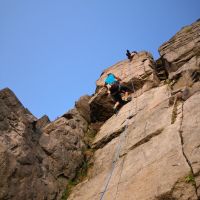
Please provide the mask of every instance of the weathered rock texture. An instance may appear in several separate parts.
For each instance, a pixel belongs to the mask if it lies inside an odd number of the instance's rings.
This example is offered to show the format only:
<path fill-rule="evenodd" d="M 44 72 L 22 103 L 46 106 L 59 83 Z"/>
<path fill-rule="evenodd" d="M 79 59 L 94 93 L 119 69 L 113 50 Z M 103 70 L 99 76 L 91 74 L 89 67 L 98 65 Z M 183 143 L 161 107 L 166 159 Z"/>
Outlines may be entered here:
<path fill-rule="evenodd" d="M 87 115 L 89 115 L 88 105 L 89 97 L 85 96 L 77 102 L 79 108 L 71 110 L 51 123 L 46 115 L 38 120 L 26 109 L 22 105 L 10 89 L 5 89 L 0 92 L 0 199 L 4 199 L 29 200 L 33 199 L 37 200 L 48 199 L 60 199 L 68 180 L 71 180 L 75 178 L 79 169 L 85 161 L 84 151 L 87 147 L 84 138 L 88 128 L 89 116 L 83 117 L 84 111 L 87 110 Z"/>
<path fill-rule="evenodd" d="M 200 67 L 199 60 L 200 22 L 196 22 L 190 26 L 185 27 L 171 39 L 160 47 L 161 58 L 156 63 L 148 53 L 144 52 L 139 52 L 134 58 L 132 62 L 126 61 L 120 62 L 104 71 L 97 83 L 97 91 L 90 103 L 92 112 L 96 120 L 106 120 L 95 137 L 92 147 L 96 150 L 93 159 L 93 167 L 89 170 L 87 179 L 75 187 L 69 198 L 71 200 L 97 200 L 101 199 L 110 200 L 164 200 L 169 199 L 176 200 L 196 200 L 200 198 L 200 156 L 200 90 L 199 73 Z M 106 111 L 110 112 L 112 104 L 109 104 L 104 90 L 100 91 L 100 87 L 107 73 L 111 72 L 120 77 L 129 87 L 133 83 L 135 92 L 132 95 L 132 101 L 122 107 L 119 113 L 109 118 L 109 114 L 105 115 Z"/>
<path fill-rule="evenodd" d="M 185 200 L 200 200 L 200 77 L 200 54 L 199 50 L 200 40 L 200 21 L 185 27 L 171 39 L 160 47 L 160 57 L 156 62 L 150 53 L 143 51 L 136 54 L 131 61 L 127 60 L 122 61 L 106 69 L 97 81 L 97 87 L 96 92 L 92 97 L 86 96 L 81 97 L 75 104 L 75 108 L 66 113 L 51 123 L 46 115 L 38 120 L 26 109 L 22 105 L 12 92 L 8 89 L 0 90 L 0 199 L 28 200 L 33 199 L 37 200 L 44 199 L 60 199 L 65 187 L 70 188 L 61 199 L 66 199 L 67 193 L 71 191 L 68 200 Z M 121 108 L 118 114 L 113 114 L 113 102 L 102 86 L 106 75 L 110 72 L 121 78 L 130 89 L 132 100 Z M 90 166 L 84 180 L 78 184 L 71 190 L 70 182 L 77 180 L 78 175 L 84 165 Z M 94 138 L 94 129 L 98 132 Z"/>
<path fill-rule="evenodd" d="M 147 52 L 138 52 L 133 58 L 131 62 L 127 60 L 120 62 L 115 65 L 110 67 L 103 72 L 101 77 L 97 81 L 97 91 L 98 93 L 100 87 L 104 84 L 104 80 L 106 77 L 108 73 L 112 73 L 119 77 L 123 80 L 123 84 L 129 87 L 131 92 L 136 90 L 141 94 L 146 91 L 153 87 L 155 87 L 159 85 L 159 80 L 154 69 L 155 67 L 155 63 L 153 59 L 151 54 Z M 98 121 L 104 121 L 113 115 L 113 104 L 114 104 L 110 96 L 109 98 L 105 89 L 104 89 L 99 91 L 101 92 L 97 95 L 94 95 L 93 99 L 92 99 L 90 104 L 92 120 L 93 122 Z M 101 112 L 98 111 L 101 110 Z"/>
<path fill-rule="evenodd" d="M 200 22 L 196 22 L 189 26 L 186 26 L 179 32 L 167 42 L 160 47 L 159 49 L 161 57 L 161 59 L 164 63 L 165 67 L 169 74 L 169 79 L 173 81 L 172 85 L 174 89 L 179 89 L 185 85 L 190 86 L 192 81 L 196 81 L 195 82 L 200 80 Z"/>

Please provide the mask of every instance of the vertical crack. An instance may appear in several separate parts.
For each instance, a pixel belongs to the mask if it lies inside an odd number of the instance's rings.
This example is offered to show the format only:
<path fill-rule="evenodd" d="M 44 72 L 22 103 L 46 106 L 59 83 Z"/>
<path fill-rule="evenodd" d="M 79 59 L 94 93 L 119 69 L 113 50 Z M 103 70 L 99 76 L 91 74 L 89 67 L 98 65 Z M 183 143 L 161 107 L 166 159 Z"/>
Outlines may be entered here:
<path fill-rule="evenodd" d="M 183 123 L 184 114 L 183 116 L 184 107 L 183 109 L 184 103 L 182 103 L 181 106 L 181 119 L 179 133 L 180 138 L 181 142 L 181 147 L 183 155 L 185 159 L 188 164 L 188 167 L 189 165 L 193 178 L 194 176 L 195 178 L 194 173 L 191 162 L 189 160 L 186 155 L 185 151 L 184 150 L 184 140 L 182 132 L 183 134 L 183 125 L 182 127 Z M 199 200 L 199 198 L 197 190 L 197 188 L 198 190 L 197 185 L 194 177 L 194 182 L 195 192 Z"/>
<path fill-rule="evenodd" d="M 177 105 L 178 107 L 177 98 L 176 96 L 173 104 L 173 107 L 171 119 L 171 124 L 174 124 L 177 118 Z"/>

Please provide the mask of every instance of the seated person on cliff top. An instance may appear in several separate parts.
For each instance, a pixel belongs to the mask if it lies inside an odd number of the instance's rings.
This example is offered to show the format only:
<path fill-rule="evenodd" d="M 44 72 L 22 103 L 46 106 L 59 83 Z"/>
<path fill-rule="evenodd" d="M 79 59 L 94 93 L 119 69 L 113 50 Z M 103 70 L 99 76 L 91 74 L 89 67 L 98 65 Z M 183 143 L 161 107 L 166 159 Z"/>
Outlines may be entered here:
<path fill-rule="evenodd" d="M 110 94 L 112 98 L 115 102 L 114 108 L 113 106 L 115 112 L 117 112 L 117 109 L 121 107 L 128 102 L 128 93 L 129 89 L 125 86 L 121 84 L 120 83 L 121 79 L 115 76 L 114 74 L 110 73 L 109 73 L 104 81 L 105 82 L 104 86 L 106 86 L 108 91 L 108 94 Z M 124 94 L 124 101 L 121 96 L 123 92 Z"/>
<path fill-rule="evenodd" d="M 135 54 L 138 54 L 136 53 L 138 52 L 134 51 L 130 53 L 130 51 L 128 49 L 126 52 L 126 55 L 130 61 L 132 61 L 132 57 L 133 58 Z"/>

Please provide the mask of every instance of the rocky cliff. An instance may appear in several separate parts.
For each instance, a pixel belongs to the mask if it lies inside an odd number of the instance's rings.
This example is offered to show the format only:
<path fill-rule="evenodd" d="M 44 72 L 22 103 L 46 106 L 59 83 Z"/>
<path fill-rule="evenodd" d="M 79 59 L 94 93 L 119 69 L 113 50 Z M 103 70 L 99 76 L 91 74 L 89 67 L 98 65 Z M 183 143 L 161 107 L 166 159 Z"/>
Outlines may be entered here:
<path fill-rule="evenodd" d="M 38 120 L 21 104 L 11 90 L 7 89 L 0 91 L 0 190 L 0 199 L 12 199 L 16 200 L 41 199 L 98 200 L 102 199 L 109 200 L 200 200 L 200 75 L 200 22 L 196 22 L 183 28 L 173 37 L 159 48 L 160 58 L 155 61 L 149 52 L 138 52 L 131 61 L 127 60 L 122 61 L 104 70 L 96 83 L 97 87 L 94 96 L 82 96 L 75 104 L 74 108 L 51 123 L 46 115 Z M 115 115 L 112 108 L 114 103 L 102 86 L 105 76 L 111 72 L 120 77 L 125 85 L 130 88 L 132 100 L 121 108 Z"/>
<path fill-rule="evenodd" d="M 7 88 L 0 92 L 0 167 L 0 199 L 18 199 L 22 200 L 35 199 L 39 200 L 46 199 L 60 199 L 68 181 L 73 179 L 77 176 L 77 172 L 83 165 L 86 161 L 87 157 L 85 153 L 88 148 L 87 142 L 85 142 L 85 135 L 89 129 L 89 123 L 90 119 L 88 109 L 88 96 L 84 96 L 76 103 L 76 107 L 54 121 L 50 122 L 47 116 L 37 119 L 26 109 L 22 105 L 13 93 L 12 91 Z"/>

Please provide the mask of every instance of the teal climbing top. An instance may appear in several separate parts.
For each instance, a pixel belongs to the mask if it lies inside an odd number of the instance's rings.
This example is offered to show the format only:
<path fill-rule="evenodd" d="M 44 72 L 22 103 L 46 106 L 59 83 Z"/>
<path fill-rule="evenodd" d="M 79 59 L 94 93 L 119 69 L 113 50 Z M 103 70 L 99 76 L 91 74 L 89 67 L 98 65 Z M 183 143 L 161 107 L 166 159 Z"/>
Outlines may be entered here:
<path fill-rule="evenodd" d="M 115 77 L 111 72 L 110 75 L 109 73 L 105 80 L 105 83 L 111 85 L 117 81 Z"/>

